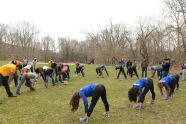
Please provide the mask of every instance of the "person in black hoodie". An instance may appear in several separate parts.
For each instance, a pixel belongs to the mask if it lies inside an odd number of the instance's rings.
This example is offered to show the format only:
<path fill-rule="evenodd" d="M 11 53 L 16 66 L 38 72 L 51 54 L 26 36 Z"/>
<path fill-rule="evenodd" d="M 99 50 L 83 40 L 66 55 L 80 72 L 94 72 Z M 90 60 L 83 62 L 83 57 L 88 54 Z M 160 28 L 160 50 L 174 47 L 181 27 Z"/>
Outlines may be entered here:
<path fill-rule="evenodd" d="M 129 73 L 129 67 L 133 66 L 132 65 L 132 63 L 129 59 L 126 64 L 127 72 L 127 76 Z"/>
<path fill-rule="evenodd" d="M 145 59 L 141 64 L 142 73 L 142 77 L 144 77 L 144 73 L 145 73 L 145 77 L 147 77 L 147 73 L 148 63 Z"/>
<path fill-rule="evenodd" d="M 162 77 L 164 77 L 168 76 L 171 63 L 170 65 L 170 59 L 164 59 L 164 61 L 162 65 Z"/>

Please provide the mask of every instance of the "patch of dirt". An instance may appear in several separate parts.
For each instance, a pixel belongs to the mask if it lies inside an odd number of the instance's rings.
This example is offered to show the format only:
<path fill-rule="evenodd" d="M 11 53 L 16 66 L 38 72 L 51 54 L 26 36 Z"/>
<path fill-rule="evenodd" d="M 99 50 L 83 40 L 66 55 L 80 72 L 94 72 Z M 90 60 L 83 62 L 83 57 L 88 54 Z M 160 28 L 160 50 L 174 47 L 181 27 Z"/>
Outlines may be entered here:
<path fill-rule="evenodd" d="M 159 112 L 152 110 L 147 109 L 143 109 L 143 111 L 148 112 L 154 114 L 159 114 Z"/>

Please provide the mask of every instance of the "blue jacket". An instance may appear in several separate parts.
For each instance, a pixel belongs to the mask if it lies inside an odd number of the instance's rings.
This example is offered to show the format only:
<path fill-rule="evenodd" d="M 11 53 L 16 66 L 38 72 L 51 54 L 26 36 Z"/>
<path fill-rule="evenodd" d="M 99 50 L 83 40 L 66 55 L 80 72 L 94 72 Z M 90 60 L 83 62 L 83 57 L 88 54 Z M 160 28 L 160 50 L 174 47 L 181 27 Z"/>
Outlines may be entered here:
<path fill-rule="evenodd" d="M 172 79 L 170 76 L 167 76 L 163 78 L 159 81 L 161 82 L 165 85 L 169 85 L 171 83 Z"/>
<path fill-rule="evenodd" d="M 172 77 L 176 79 L 178 78 L 178 75 L 176 74 L 171 74 L 170 77 Z"/>
<path fill-rule="evenodd" d="M 147 78 L 143 78 L 138 80 L 134 83 L 136 84 L 133 84 L 133 88 L 139 88 L 140 93 L 139 97 L 140 96 L 139 102 L 142 101 L 142 93 L 143 89 L 148 83 L 148 79 Z"/>
<path fill-rule="evenodd" d="M 93 96 L 94 92 L 94 90 L 97 84 L 95 83 L 88 85 L 84 87 L 81 89 L 80 88 L 79 94 L 81 98 L 82 98 L 84 103 L 85 113 L 89 112 L 88 111 L 88 102 L 87 97 Z"/>
<path fill-rule="evenodd" d="M 171 96 L 170 91 L 171 93 L 171 89 L 170 84 L 173 80 L 173 77 L 169 76 L 167 76 L 163 78 L 159 81 L 161 82 L 162 82 L 162 83 L 165 87 L 168 94 L 167 95 L 167 96 Z M 163 95 L 162 89 L 160 87 L 160 93 Z"/>
<path fill-rule="evenodd" d="M 125 66 L 125 62 L 121 60 L 120 62 L 119 60 L 119 64 L 122 68 L 123 67 Z"/>

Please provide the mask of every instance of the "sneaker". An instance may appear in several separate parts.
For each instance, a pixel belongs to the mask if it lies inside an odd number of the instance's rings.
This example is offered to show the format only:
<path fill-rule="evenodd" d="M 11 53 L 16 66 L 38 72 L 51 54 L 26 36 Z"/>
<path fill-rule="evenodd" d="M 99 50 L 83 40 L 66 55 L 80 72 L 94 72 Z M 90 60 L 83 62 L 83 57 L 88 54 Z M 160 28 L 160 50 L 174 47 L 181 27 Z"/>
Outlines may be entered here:
<path fill-rule="evenodd" d="M 33 88 L 31 88 L 30 91 L 35 91 L 35 89 Z"/>
<path fill-rule="evenodd" d="M 17 95 L 21 95 L 18 91 L 16 94 Z"/>
<path fill-rule="evenodd" d="M 105 112 L 102 114 L 106 117 L 110 117 L 110 114 Z"/>
<path fill-rule="evenodd" d="M 174 89 L 177 90 L 179 90 L 179 88 Z"/>
<path fill-rule="evenodd" d="M 141 109 L 141 106 L 140 105 L 136 105 L 135 108 L 137 109 Z"/>
<path fill-rule="evenodd" d="M 80 122 L 84 123 L 88 123 L 88 119 L 84 118 L 80 118 Z"/>
<path fill-rule="evenodd" d="M 48 85 L 46 84 L 43 86 L 46 88 L 48 88 Z"/>
<path fill-rule="evenodd" d="M 169 100 L 169 98 L 167 97 L 162 99 L 165 101 Z"/>
<path fill-rule="evenodd" d="M 155 102 L 154 101 L 150 101 L 150 102 L 147 103 L 149 104 L 155 104 Z"/>
<path fill-rule="evenodd" d="M 17 97 L 13 95 L 9 95 L 11 96 L 7 96 L 10 97 Z"/>

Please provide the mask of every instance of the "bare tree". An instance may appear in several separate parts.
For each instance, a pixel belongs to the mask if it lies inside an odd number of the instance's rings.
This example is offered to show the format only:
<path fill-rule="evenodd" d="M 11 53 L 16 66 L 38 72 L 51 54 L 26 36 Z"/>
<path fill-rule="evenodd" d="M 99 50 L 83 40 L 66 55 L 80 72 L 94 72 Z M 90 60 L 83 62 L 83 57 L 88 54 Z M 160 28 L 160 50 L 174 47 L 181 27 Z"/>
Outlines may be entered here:
<path fill-rule="evenodd" d="M 3 42 L 6 42 L 7 30 L 7 26 L 3 24 L 0 24 L 0 59 L 3 54 L 2 51 L 3 53 Z"/>
<path fill-rule="evenodd" d="M 156 30 L 156 28 L 150 24 L 150 20 L 144 19 L 146 20 L 139 19 L 139 24 L 138 22 L 139 26 L 137 28 L 137 43 L 139 46 L 139 52 L 143 59 L 145 59 L 148 63 L 149 61 L 149 57 L 150 59 L 149 52 L 149 48 L 151 48 L 150 42 L 151 38 L 151 34 Z"/>
<path fill-rule="evenodd" d="M 169 10 L 170 14 L 169 14 L 174 23 L 170 25 L 172 25 L 173 29 L 174 28 L 177 35 L 178 48 L 181 50 L 183 50 L 184 56 L 186 59 L 186 15 L 185 17 L 186 9 L 186 1 L 184 0 L 166 0 L 165 2 Z M 180 52 L 181 54 L 181 51 Z"/>
<path fill-rule="evenodd" d="M 48 35 L 42 38 L 42 45 L 43 47 L 42 48 L 44 52 L 44 59 L 46 63 L 48 60 L 53 58 L 55 56 L 52 56 L 52 51 L 53 53 L 55 49 L 55 45 L 54 42 L 55 42 L 53 38 L 48 34 Z"/>

